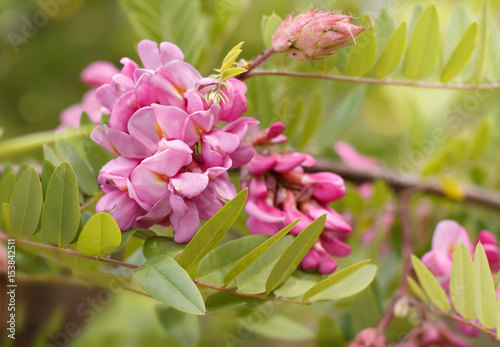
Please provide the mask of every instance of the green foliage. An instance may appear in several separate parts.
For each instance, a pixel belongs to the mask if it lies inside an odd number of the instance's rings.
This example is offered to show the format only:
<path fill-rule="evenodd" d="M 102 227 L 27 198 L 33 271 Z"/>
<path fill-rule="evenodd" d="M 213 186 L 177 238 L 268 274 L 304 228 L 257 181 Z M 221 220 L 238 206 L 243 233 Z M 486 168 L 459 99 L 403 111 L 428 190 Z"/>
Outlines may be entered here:
<path fill-rule="evenodd" d="M 374 73 L 377 77 L 381 78 L 385 78 L 396 70 L 400 63 L 406 45 L 406 41 L 407 31 L 406 22 L 403 22 L 396 30 L 392 35 L 389 40 L 383 52 L 380 57 L 377 61 L 374 67 Z"/>
<path fill-rule="evenodd" d="M 156 313 L 162 326 L 165 330 L 172 338 L 174 340 L 182 346 L 187 347 L 194 347 L 200 339 L 200 331 L 198 323 L 198 318 L 194 315 L 184 313 L 176 310 L 170 307 L 162 306 L 156 306 Z"/>
<path fill-rule="evenodd" d="M 495 290 L 493 283 L 493 280 L 485 252 L 481 243 L 478 243 L 475 250 L 474 261 L 474 301 L 478 320 L 482 323 L 485 328 L 492 329 L 496 327 L 497 319 L 496 299 Z"/>
<path fill-rule="evenodd" d="M 476 44 L 476 40 L 478 31 L 478 27 L 477 23 L 473 23 L 465 33 L 460 41 L 451 55 L 449 60 L 443 69 L 441 73 L 440 79 L 442 83 L 447 83 L 462 70 L 466 65 L 468 61 L 471 56 Z"/>
<path fill-rule="evenodd" d="M 14 186 L 9 202 L 9 214 L 10 228 L 8 228 L 11 234 L 21 238 L 27 237 L 33 234 L 37 228 L 39 221 L 43 203 L 42 188 L 37 172 L 33 167 L 28 167 L 23 173 Z"/>
<path fill-rule="evenodd" d="M 77 178 L 72 168 L 68 162 L 65 161 L 57 166 L 52 175 L 47 186 L 46 197 L 43 206 L 43 211 L 41 221 L 41 227 L 45 236 L 47 237 L 48 241 L 60 245 L 68 244 L 72 242 L 76 235 L 80 224 L 80 210 L 78 189 Z"/>
<path fill-rule="evenodd" d="M 271 15 L 268 16 L 264 15 L 261 21 L 261 29 L 262 41 L 265 48 L 271 47 L 272 43 L 272 39 L 274 34 L 283 21 L 284 20 L 273 11 Z"/>
<path fill-rule="evenodd" d="M 178 262 L 184 269 L 188 269 L 192 266 L 197 263 L 208 254 L 211 250 L 215 248 L 224 235 L 235 221 L 242 209 L 245 203 L 247 194 L 247 189 L 241 191 L 238 195 L 229 202 L 211 218 L 202 227 L 195 235 L 191 241 L 187 245 L 179 257 Z"/>
<path fill-rule="evenodd" d="M 432 274 L 428 268 L 423 265 L 419 259 L 413 255 L 412 256 L 411 260 L 414 269 L 417 275 L 419 281 L 425 293 L 428 297 L 434 306 L 441 310 L 445 312 L 450 312 L 451 308 L 446 294 L 436 279 Z"/>
<path fill-rule="evenodd" d="M 121 232 L 115 220 L 108 214 L 103 211 L 92 216 L 88 221 L 81 232 L 77 245 L 77 250 L 83 254 L 91 256 L 96 256 L 100 257 L 105 256 L 115 250 L 121 244 Z"/>
<path fill-rule="evenodd" d="M 474 264 L 469 251 L 463 243 L 459 243 L 455 252 L 450 277 L 450 294 L 455 310 L 467 319 L 476 319 L 476 314 L 474 301 L 470 299 L 475 297 L 474 281 L 470 280 L 474 278 Z"/>
<path fill-rule="evenodd" d="M 321 315 L 318 322 L 318 327 L 316 339 L 316 347 L 344 346 L 346 343 L 340 329 L 333 319 L 326 315 Z"/>
<path fill-rule="evenodd" d="M 314 336 L 312 332 L 301 324 L 299 324 L 286 317 L 282 315 L 274 314 L 255 327 L 258 334 L 265 337 L 286 340 L 299 341 L 311 339 Z"/>
<path fill-rule="evenodd" d="M 347 64 L 347 70 L 349 75 L 361 77 L 367 74 L 372 69 L 375 59 L 377 48 L 375 30 L 369 15 L 367 15 L 363 18 L 362 23 L 370 27 L 362 33 L 358 38 L 356 45 L 352 48 Z"/>
<path fill-rule="evenodd" d="M 187 273 L 177 262 L 167 255 L 159 255 L 149 259 L 135 270 L 133 274 L 134 278 L 145 291 L 155 298 L 179 311 L 199 315 L 205 314 L 205 306 L 200 292 Z"/>
<path fill-rule="evenodd" d="M 185 245 L 174 242 L 172 238 L 166 237 L 154 236 L 146 239 L 143 248 L 143 252 L 146 259 L 159 255 L 167 255 L 174 258 L 180 254 L 184 249 Z"/>

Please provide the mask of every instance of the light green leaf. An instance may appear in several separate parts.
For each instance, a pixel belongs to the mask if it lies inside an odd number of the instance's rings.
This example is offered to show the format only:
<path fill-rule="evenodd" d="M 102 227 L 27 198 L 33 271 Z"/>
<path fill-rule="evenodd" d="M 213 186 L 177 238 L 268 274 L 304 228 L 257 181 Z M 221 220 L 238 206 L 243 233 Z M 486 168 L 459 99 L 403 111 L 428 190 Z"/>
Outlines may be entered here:
<path fill-rule="evenodd" d="M 306 292 L 302 300 L 302 301 L 306 301 L 310 298 L 328 289 L 344 280 L 351 275 L 370 262 L 370 260 L 365 260 L 365 261 L 352 265 L 340 271 L 334 273 L 330 276 L 323 280 L 318 283 Z"/>
<path fill-rule="evenodd" d="M 252 294 L 259 294 L 266 291 L 266 282 L 274 266 L 287 248 L 291 244 L 294 239 L 291 235 L 288 235 L 274 245 L 255 261 L 236 278 L 238 288 L 241 291 Z"/>
<path fill-rule="evenodd" d="M 260 324 L 256 324 L 254 327 L 257 334 L 268 338 L 297 341 L 312 339 L 314 336 L 313 332 L 306 328 L 305 328 L 303 324 L 299 324 L 282 315 L 274 314 Z"/>
<path fill-rule="evenodd" d="M 135 270 L 133 274 L 134 278 L 145 291 L 155 298 L 168 305 L 180 311 L 199 315 L 205 313 L 205 306 L 201 295 L 198 289 L 185 270 L 174 260 L 170 257 L 165 255 L 160 255 L 149 259 Z"/>
<path fill-rule="evenodd" d="M 320 274 L 316 273 L 307 272 L 300 270 L 296 270 L 280 287 L 274 290 L 274 294 L 279 297 L 286 297 L 291 298 L 299 296 L 306 292 L 320 281 L 322 277 Z"/>
<path fill-rule="evenodd" d="M 271 15 L 268 16 L 264 15 L 261 21 L 261 30 L 263 45 L 267 48 L 271 47 L 272 43 L 272 39 L 274 34 L 283 21 L 284 20 L 273 11 Z"/>
<path fill-rule="evenodd" d="M 52 148 L 49 145 L 45 144 L 43 146 L 43 150 L 45 159 L 49 161 L 55 165 L 55 166 L 60 164 L 62 161 Z"/>
<path fill-rule="evenodd" d="M 487 51 L 489 50 L 490 32 L 490 27 L 491 25 L 489 15 L 489 0 L 483 0 L 483 6 L 479 23 L 478 43 L 477 50 L 476 59 L 473 76 L 474 83 L 478 85 L 482 82 L 483 78 L 485 62 L 487 55 L 488 57 Z"/>
<path fill-rule="evenodd" d="M 191 241 L 187 245 L 179 257 L 178 262 L 184 269 L 188 269 L 206 256 L 211 250 L 215 248 L 225 234 L 234 222 L 243 208 L 247 195 L 247 189 L 245 189 L 223 207 L 211 218 L 203 226 L 195 235 Z"/>
<path fill-rule="evenodd" d="M 10 171 L 3 175 L 0 181 L 0 206 L 1 206 L 5 203 L 9 203 L 12 193 L 12 192 L 16 183 L 16 175 L 11 171 Z M 2 226 L 3 214 L 4 213 L 0 213 L 0 227 Z"/>
<path fill-rule="evenodd" d="M 253 250 L 259 245 L 263 243 L 266 239 L 266 235 L 251 235 L 227 242 L 208 253 L 207 256 L 202 259 L 199 265 L 197 274 L 199 279 L 203 282 L 218 286 L 221 286 L 225 283 L 231 283 L 222 281 L 229 271 L 231 269 L 246 255 Z"/>
<path fill-rule="evenodd" d="M 224 81 L 230 78 L 247 71 L 246 69 L 237 67 L 236 67 L 225 70 L 222 74 L 221 79 Z"/>
<path fill-rule="evenodd" d="M 491 120 L 487 117 L 482 117 L 478 122 L 475 128 L 474 133 L 474 137 L 472 145 L 471 154 L 471 159 L 476 159 L 480 158 L 485 152 L 490 142 L 492 136 L 492 132 L 493 126 Z"/>
<path fill-rule="evenodd" d="M 120 2 L 124 9 L 124 11 L 127 15 L 136 32 L 138 33 L 140 38 L 147 38 L 160 43 L 164 38 L 162 34 L 161 26 L 159 25 L 160 21 L 160 11 L 157 0 L 145 0 L 140 2 L 133 0 L 121 0 Z"/>
<path fill-rule="evenodd" d="M 391 37 L 396 29 L 396 24 L 393 17 L 387 9 L 382 8 L 379 13 L 376 19 L 374 24 L 377 46 L 377 59 L 385 49 Z"/>
<path fill-rule="evenodd" d="M 266 283 L 266 291 L 269 293 L 281 285 L 296 269 L 302 260 L 318 238 L 322 231 L 326 221 L 326 214 L 317 218 L 298 235 L 286 250 L 273 268 Z"/>
<path fill-rule="evenodd" d="M 227 66 L 231 66 L 234 62 L 238 54 L 239 55 L 242 51 L 241 49 L 244 43 L 245 42 L 240 42 L 231 49 L 225 57 L 222 63 L 223 68 L 226 64 L 226 63 L 230 62 L 232 63 Z M 235 56 L 236 53 L 236 57 Z"/>
<path fill-rule="evenodd" d="M 392 35 L 385 49 L 376 63 L 374 67 L 374 73 L 377 77 L 381 78 L 385 78 L 396 70 L 399 65 L 406 45 L 407 27 L 406 22 L 403 22 Z"/>
<path fill-rule="evenodd" d="M 298 147 L 299 151 L 303 151 L 306 147 L 311 139 L 315 136 L 317 131 L 323 126 L 323 122 L 325 110 L 324 93 L 320 89 L 316 89 L 312 101 L 307 118 L 304 118 L 302 123 L 303 129 L 300 133 L 300 136 L 298 140 Z"/>
<path fill-rule="evenodd" d="M 455 8 L 450 18 L 447 29 L 445 33 L 445 40 L 443 40 L 442 49 L 442 58 L 444 62 L 449 60 L 454 50 L 471 24 L 471 19 L 467 10 L 463 6 L 459 5 L 455 7 Z"/>
<path fill-rule="evenodd" d="M 359 293 L 367 288 L 371 283 L 375 277 L 378 268 L 374 265 L 369 264 L 364 266 L 339 283 L 313 296 L 309 300 L 310 302 L 325 301 L 330 301 L 337 300 L 352 296 Z"/>
<path fill-rule="evenodd" d="M 9 213 L 10 229 L 12 234 L 18 237 L 28 237 L 34 233 L 38 225 L 42 208 L 43 199 L 41 183 L 37 171 L 32 167 L 27 168 L 17 182 L 12 192 L 9 204 Z"/>
<path fill-rule="evenodd" d="M 474 288 L 474 265 L 469 251 L 463 243 L 460 243 L 457 248 L 454 254 L 450 278 L 450 294 L 455 310 L 467 319 L 476 319 L 476 315 L 474 302 L 471 298 L 475 297 Z"/>
<path fill-rule="evenodd" d="M 343 336 L 342 332 L 333 319 L 326 315 L 322 315 L 319 319 L 318 324 L 318 329 L 316 337 L 316 347 L 322 347 L 345 346 L 346 342 Z"/>
<path fill-rule="evenodd" d="M 80 236 L 77 243 L 77 250 L 85 255 L 102 257 L 116 249 L 121 244 L 121 232 L 119 226 L 112 216 L 104 212 L 100 212 L 92 216 L 88 221 L 81 232 Z"/>
<path fill-rule="evenodd" d="M 477 35 L 478 31 L 478 27 L 477 23 L 473 23 L 465 33 L 461 40 L 456 47 L 447 63 L 441 73 L 440 79 L 442 83 L 447 83 L 455 76 L 465 67 L 471 56 L 476 44 Z"/>
<path fill-rule="evenodd" d="M 451 310 L 450 304 L 445 292 L 436 279 L 427 267 L 421 263 L 421 262 L 416 256 L 412 255 L 411 260 L 415 271 L 419 280 L 420 284 L 423 289 L 425 293 L 429 298 L 433 305 L 442 311 L 447 312 Z"/>
<path fill-rule="evenodd" d="M 229 283 L 245 270 L 247 268 L 272 246 L 277 242 L 283 238 L 299 221 L 295 221 L 268 239 L 249 253 L 243 257 L 240 261 L 235 264 L 225 276 L 223 280 L 225 284 Z"/>
<path fill-rule="evenodd" d="M 496 298 L 495 289 L 493 283 L 493 279 L 486 255 L 483 247 L 481 243 L 478 243 L 475 250 L 474 261 L 474 277 L 473 281 L 474 285 L 474 297 L 475 309 L 478 320 L 482 323 L 485 328 L 492 329 L 496 327 L 497 321 Z"/>
<path fill-rule="evenodd" d="M 351 50 L 347 65 L 347 70 L 349 75 L 361 77 L 367 74 L 372 68 L 375 61 L 377 46 L 375 31 L 370 16 L 366 15 L 361 22 L 371 27 L 363 31 L 358 37 L 356 44 Z"/>
<path fill-rule="evenodd" d="M 76 175 L 68 162 L 65 161 L 57 166 L 48 183 L 45 202 L 44 201 L 41 223 L 41 227 L 44 234 L 50 242 L 60 245 L 71 243 L 78 231 L 81 217 L 80 211 L 78 187 Z"/>
<path fill-rule="evenodd" d="M 20 176 L 21 177 L 25 170 L 29 168 L 31 166 L 25 163 L 23 163 L 19 168 L 16 176 L 16 180 L 19 180 Z"/>
<path fill-rule="evenodd" d="M 406 54 L 403 67 L 403 74 L 410 79 L 414 81 L 418 80 L 427 76 L 433 71 L 439 54 L 440 44 L 439 17 L 435 3 L 431 4 L 423 11 L 416 24 L 411 37 Z"/>
<path fill-rule="evenodd" d="M 182 346 L 187 347 L 193 347 L 197 345 L 200 337 L 200 331 L 197 316 L 178 311 L 170 307 L 158 305 L 155 310 L 161 325 L 172 338 L 174 340 Z"/>
<path fill-rule="evenodd" d="M 46 196 L 46 194 L 49 182 L 52 175 L 56 168 L 56 166 L 50 161 L 46 159 L 43 161 L 42 170 L 42 188 L 44 199 Z"/>
<path fill-rule="evenodd" d="M 419 285 L 414 279 L 409 276 L 407 276 L 407 281 L 411 290 L 418 299 L 425 304 L 428 304 L 428 299 L 427 297 L 420 286 Z"/>

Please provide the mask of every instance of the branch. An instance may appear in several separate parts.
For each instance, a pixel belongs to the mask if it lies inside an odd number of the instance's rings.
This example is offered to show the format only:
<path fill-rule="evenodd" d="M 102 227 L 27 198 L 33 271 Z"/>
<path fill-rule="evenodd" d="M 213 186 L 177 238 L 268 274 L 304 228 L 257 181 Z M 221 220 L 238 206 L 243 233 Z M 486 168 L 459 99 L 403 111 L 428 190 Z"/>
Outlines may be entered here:
<path fill-rule="evenodd" d="M 108 258 L 102 258 L 95 256 L 87 256 L 75 251 L 37 243 L 23 240 L 15 239 L 15 244 L 57 253 L 66 254 L 88 259 L 98 261 L 112 265 L 136 270 L 135 269 L 139 266 Z M 237 295 L 265 300 L 277 301 L 302 305 L 310 305 L 310 302 L 305 302 L 290 300 L 278 297 L 271 297 L 264 295 L 259 295 L 242 292 L 238 290 L 233 290 L 201 282 L 195 278 L 194 283 L 200 286 Z M 6 242 L 9 238 L 9 237 L 0 231 L 0 241 Z"/>
<path fill-rule="evenodd" d="M 425 193 L 448 198 L 443 189 L 438 182 L 433 182 L 423 181 L 418 175 L 410 174 L 404 176 L 388 169 L 368 170 L 363 170 L 351 167 L 341 163 L 329 160 L 319 159 L 315 167 L 311 168 L 307 168 L 307 172 L 317 172 L 326 171 L 335 173 L 339 175 L 344 179 L 356 183 L 371 182 L 377 180 L 382 180 L 391 186 L 394 190 L 399 191 L 410 189 L 414 193 Z M 468 202 L 497 210 L 500 210 L 500 192 L 495 190 L 473 185 L 466 185 L 464 188 L 464 202 Z"/>
<path fill-rule="evenodd" d="M 249 64 L 247 68 L 247 71 L 237 76 L 238 79 L 243 80 L 251 76 L 250 74 L 252 70 L 253 70 L 263 63 L 276 52 L 272 47 L 271 47 L 266 50 L 261 52 L 261 54 L 249 62 Z"/>
<path fill-rule="evenodd" d="M 338 75 L 328 75 L 312 73 L 297 72 L 273 70 L 256 70 L 242 75 L 241 79 L 245 79 L 257 76 L 281 76 L 302 78 L 317 79 L 355 83 L 359 83 L 381 85 L 391 85 L 413 87 L 433 89 L 467 90 L 475 90 L 496 89 L 500 88 L 500 83 L 498 82 L 476 85 L 468 85 L 457 84 L 453 85 L 449 84 L 434 83 L 403 81 L 395 81 L 388 79 L 383 80 L 381 79 L 361 77 L 357 77 Z"/>

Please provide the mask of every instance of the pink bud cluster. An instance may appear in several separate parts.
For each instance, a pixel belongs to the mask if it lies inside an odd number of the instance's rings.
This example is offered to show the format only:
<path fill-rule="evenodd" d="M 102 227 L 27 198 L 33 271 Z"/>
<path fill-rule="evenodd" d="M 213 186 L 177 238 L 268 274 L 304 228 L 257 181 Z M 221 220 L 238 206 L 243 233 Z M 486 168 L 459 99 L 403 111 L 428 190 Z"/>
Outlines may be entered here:
<path fill-rule="evenodd" d="M 458 222 L 451 220 L 443 220 L 437 225 L 433 235 L 431 246 L 431 250 L 422 256 L 422 261 L 438 279 L 445 290 L 449 293 L 449 282 L 454 254 L 457 247 L 460 243 L 464 244 L 473 258 L 476 246 L 481 243 L 485 251 L 488 261 L 491 270 L 495 273 L 500 270 L 500 251 L 498 247 L 498 241 L 495 235 L 489 231 L 485 230 L 481 231 L 473 244 L 466 230 Z M 463 323 L 457 323 L 457 325 L 464 334 L 471 336 L 476 336 L 480 331 Z"/>
<path fill-rule="evenodd" d="M 327 204 L 342 198 L 345 194 L 345 187 L 343 179 L 336 174 L 325 172 L 309 174 L 304 172 L 304 167 L 315 167 L 315 159 L 309 155 L 297 152 L 277 153 L 270 150 L 268 146 L 285 142 L 287 138 L 282 134 L 285 126 L 281 123 L 274 123 L 271 127 L 259 133 L 253 140 L 252 144 L 260 150 L 242 171 L 242 187 L 248 187 L 248 199 L 245 209 L 248 214 L 247 227 L 251 233 L 272 235 L 287 225 L 300 218 L 300 222 L 291 230 L 291 234 L 298 234 L 314 220 L 325 213 L 327 218 L 324 229 L 319 239 L 301 262 L 300 267 L 305 270 L 315 270 L 322 274 L 332 273 L 337 268 L 337 263 L 330 255 L 340 257 L 350 254 L 350 247 L 343 242 L 351 228 L 335 210 Z"/>
<path fill-rule="evenodd" d="M 348 46 L 354 43 L 355 37 L 361 33 L 367 27 L 360 27 L 350 23 L 354 17 L 347 15 L 340 14 L 340 12 L 323 12 L 320 10 L 314 10 L 299 15 L 294 18 L 290 15 L 286 18 L 277 30 L 273 37 L 272 48 L 276 51 L 286 53 L 289 58 L 299 60 L 318 60 L 334 53 L 341 48 Z"/>
<path fill-rule="evenodd" d="M 184 61 L 183 53 L 176 45 L 164 41 L 160 45 L 148 40 L 142 40 L 137 47 L 144 68 L 128 58 L 123 58 L 121 71 L 111 72 L 107 65 L 100 64 L 87 69 L 84 73 L 85 79 L 95 86 L 95 97 L 103 113 L 109 115 L 109 124 L 97 126 L 91 134 L 91 138 L 116 156 L 101 169 L 98 180 L 105 194 L 98 202 L 96 211 L 109 211 L 123 231 L 133 227 L 147 227 L 157 224 L 173 227 L 175 242 L 189 242 L 199 228 L 200 219 L 208 220 L 224 205 L 224 199 L 232 199 L 236 193 L 235 187 L 229 182 L 228 169 L 242 166 L 249 162 L 254 153 L 253 147 L 243 143 L 250 125 L 255 125 L 259 122 L 249 117 L 240 117 L 246 110 L 246 85 L 237 79 L 228 79 L 222 90 L 226 97 L 220 105 L 205 101 L 205 94 L 217 81 L 210 78 L 203 78 L 196 69 Z"/>

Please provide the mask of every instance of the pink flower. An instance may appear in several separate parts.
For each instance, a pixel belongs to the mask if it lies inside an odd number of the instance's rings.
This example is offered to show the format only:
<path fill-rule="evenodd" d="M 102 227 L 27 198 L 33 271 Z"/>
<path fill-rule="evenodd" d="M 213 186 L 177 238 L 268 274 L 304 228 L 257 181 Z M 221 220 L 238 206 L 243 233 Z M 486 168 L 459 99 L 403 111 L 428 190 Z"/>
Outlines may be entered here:
<path fill-rule="evenodd" d="M 309 155 L 297 152 L 277 153 L 271 151 L 266 148 L 254 157 L 242 171 L 242 187 L 248 187 L 248 198 L 245 210 L 249 215 L 247 226 L 250 232 L 254 234 L 274 234 L 287 225 L 299 219 L 300 220 L 289 233 L 298 234 L 314 220 L 322 215 L 326 215 L 326 222 L 322 235 L 303 260 L 300 267 L 306 270 L 315 270 L 322 274 L 334 272 L 338 264 L 329 256 L 336 256 L 340 257 L 348 255 L 351 251 L 349 247 L 340 240 L 352 229 L 336 211 L 327 204 L 341 198 L 345 195 L 345 187 L 342 178 L 332 173 L 325 173 L 305 174 L 303 167 L 310 167 L 315 165 L 315 160 Z M 257 134 L 251 143 L 256 146 L 267 146 L 282 142 L 284 127 L 282 123 L 275 123 L 270 127 Z"/>
<path fill-rule="evenodd" d="M 422 263 L 427 266 L 434 274 L 434 275 L 448 279 L 450 275 L 453 256 L 456 248 L 460 242 L 463 242 L 469 251 L 472 252 L 472 245 L 469 236 L 464 228 L 456 222 L 451 220 L 444 220 L 437 225 L 432 238 L 431 250 L 422 256 Z"/>
<path fill-rule="evenodd" d="M 274 34 L 272 46 L 275 51 L 286 53 L 288 57 L 298 60 L 315 60 L 324 58 L 329 55 L 334 53 L 339 49 L 351 45 L 354 41 L 356 36 L 366 29 L 350 23 L 354 17 L 340 14 L 339 12 L 321 12 L 321 10 L 314 10 L 299 15 L 294 18 L 290 15 L 286 18 Z"/>
<path fill-rule="evenodd" d="M 349 347 L 386 347 L 387 345 L 386 337 L 383 335 L 378 335 L 375 328 L 367 328 L 358 333 L 358 334 L 355 338 L 349 345 Z"/>

